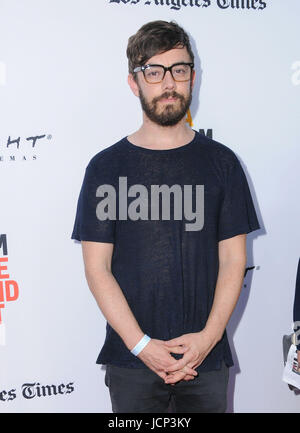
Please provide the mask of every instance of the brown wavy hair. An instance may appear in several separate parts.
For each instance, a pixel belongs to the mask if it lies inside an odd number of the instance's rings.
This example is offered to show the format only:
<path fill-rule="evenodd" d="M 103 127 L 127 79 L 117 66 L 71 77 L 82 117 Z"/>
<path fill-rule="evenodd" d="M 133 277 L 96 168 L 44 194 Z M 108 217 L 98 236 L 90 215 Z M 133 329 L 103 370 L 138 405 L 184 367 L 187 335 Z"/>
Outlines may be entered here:
<path fill-rule="evenodd" d="M 129 39 L 126 53 L 128 58 L 128 71 L 135 76 L 133 72 L 135 67 L 144 65 L 152 56 L 168 51 L 174 48 L 186 47 L 187 50 L 191 58 L 191 62 L 194 62 L 194 55 L 192 51 L 188 35 L 176 22 L 172 21 L 170 22 L 158 20 L 159 21 L 153 21 L 145 24 L 138 30 L 136 34 L 132 35 Z"/>

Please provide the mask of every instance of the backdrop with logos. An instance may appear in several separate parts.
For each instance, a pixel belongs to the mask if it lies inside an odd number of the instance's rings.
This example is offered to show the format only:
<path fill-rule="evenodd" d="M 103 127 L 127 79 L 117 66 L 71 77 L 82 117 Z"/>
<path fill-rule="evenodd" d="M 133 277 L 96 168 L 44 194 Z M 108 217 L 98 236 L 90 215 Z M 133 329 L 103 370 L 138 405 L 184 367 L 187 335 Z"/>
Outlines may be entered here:
<path fill-rule="evenodd" d="M 37 1 L 1 0 L 0 29 L 0 173 L 1 195 L 0 230 L 0 412 L 111 412 L 109 394 L 104 382 L 105 368 L 94 363 L 105 338 L 105 321 L 88 288 L 85 278 L 80 242 L 71 240 L 78 196 L 86 165 L 95 154 L 137 129 L 142 121 L 140 103 L 128 87 L 126 50 L 128 38 L 146 22 L 158 19 L 177 21 L 190 35 L 194 51 L 197 77 L 189 121 L 192 126 L 231 148 L 239 158 L 245 171 L 262 228 L 247 237 L 247 271 L 239 301 L 228 326 L 228 333 L 235 363 L 231 369 L 228 399 L 228 412 L 300 412 L 300 399 L 282 380 L 283 363 L 282 336 L 291 332 L 296 270 L 299 257 L 299 102 L 300 95 L 299 0 L 264 0 L 91 0 Z"/>

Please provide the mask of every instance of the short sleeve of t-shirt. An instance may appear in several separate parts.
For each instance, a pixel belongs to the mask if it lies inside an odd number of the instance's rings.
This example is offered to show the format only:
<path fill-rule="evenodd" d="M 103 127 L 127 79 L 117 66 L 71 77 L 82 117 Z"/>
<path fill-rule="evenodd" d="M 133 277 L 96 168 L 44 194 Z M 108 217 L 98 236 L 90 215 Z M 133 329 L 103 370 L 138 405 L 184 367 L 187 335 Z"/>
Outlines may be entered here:
<path fill-rule="evenodd" d="M 114 243 L 115 235 L 115 220 L 109 219 L 101 220 L 97 217 L 96 210 L 100 199 L 96 194 L 98 188 L 103 182 L 99 179 L 99 175 L 96 176 L 93 166 L 90 162 L 86 168 L 84 178 L 78 200 L 75 221 L 71 238 L 81 241 L 90 241 Z"/>
<path fill-rule="evenodd" d="M 260 228 L 251 195 L 246 177 L 241 165 L 236 156 L 228 168 L 224 180 L 224 195 L 219 215 L 218 234 L 218 240 L 220 241 L 241 234 L 250 232 Z"/>

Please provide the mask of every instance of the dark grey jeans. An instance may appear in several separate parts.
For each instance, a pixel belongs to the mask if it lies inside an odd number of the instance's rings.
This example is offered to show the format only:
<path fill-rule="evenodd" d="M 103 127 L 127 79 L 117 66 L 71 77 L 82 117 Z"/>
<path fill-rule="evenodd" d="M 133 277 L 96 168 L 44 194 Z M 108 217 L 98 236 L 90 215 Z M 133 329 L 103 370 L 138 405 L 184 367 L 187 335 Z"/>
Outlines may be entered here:
<path fill-rule="evenodd" d="M 222 413 L 226 411 L 227 403 L 227 390 L 229 374 L 229 369 L 223 361 L 221 369 L 207 372 L 200 372 L 196 378 L 190 381 L 182 381 L 178 382 L 173 386 L 169 384 L 165 384 L 162 378 L 148 368 L 137 369 L 118 367 L 110 364 L 106 366 L 105 383 L 109 389 L 113 413 L 165 413 L 170 412 L 181 413 Z"/>

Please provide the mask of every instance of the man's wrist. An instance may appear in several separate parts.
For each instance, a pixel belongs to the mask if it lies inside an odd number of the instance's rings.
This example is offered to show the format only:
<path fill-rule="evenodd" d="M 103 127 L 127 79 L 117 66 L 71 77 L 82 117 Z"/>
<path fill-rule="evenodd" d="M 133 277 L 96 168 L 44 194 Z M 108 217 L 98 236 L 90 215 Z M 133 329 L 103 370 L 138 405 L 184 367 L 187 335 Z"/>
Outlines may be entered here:
<path fill-rule="evenodd" d="M 138 343 L 143 337 L 146 334 L 140 330 L 133 335 L 130 335 L 124 339 L 124 342 L 127 348 L 131 351 Z"/>
<path fill-rule="evenodd" d="M 222 338 L 224 332 L 223 328 L 222 330 L 218 329 L 218 330 L 206 326 L 202 331 L 199 331 L 203 334 L 210 340 L 213 345 L 217 344 Z"/>
<path fill-rule="evenodd" d="M 145 334 L 142 338 L 137 344 L 131 351 L 131 352 L 133 355 L 138 356 L 139 354 L 145 347 L 149 342 L 152 339 L 147 335 Z"/>

